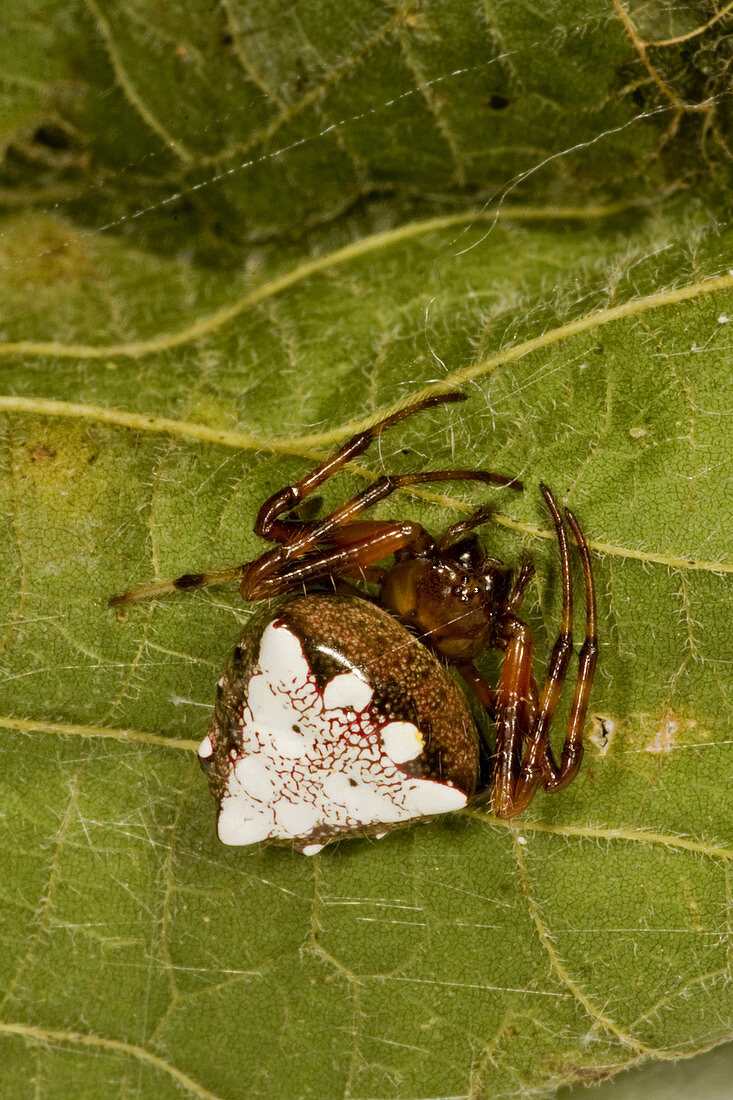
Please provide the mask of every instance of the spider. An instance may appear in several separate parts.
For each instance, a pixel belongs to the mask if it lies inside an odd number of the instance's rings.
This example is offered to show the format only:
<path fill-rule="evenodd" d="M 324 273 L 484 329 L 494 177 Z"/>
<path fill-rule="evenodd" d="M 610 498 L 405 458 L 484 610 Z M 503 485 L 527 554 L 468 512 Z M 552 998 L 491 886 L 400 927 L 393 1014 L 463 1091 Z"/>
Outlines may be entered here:
<path fill-rule="evenodd" d="M 596 611 L 592 566 L 586 542 L 572 511 L 564 510 L 582 561 L 586 608 L 585 639 L 560 763 L 555 760 L 547 737 L 572 655 L 572 590 L 566 522 L 549 487 L 539 486 L 555 529 L 560 558 L 563 596 L 561 623 L 541 692 L 532 670 L 533 632 L 517 615 L 535 566 L 525 557 L 516 572 L 484 552 L 473 530 L 491 518 L 486 506 L 448 527 L 436 542 L 417 522 L 361 519 L 365 511 L 400 488 L 441 481 L 476 481 L 522 491 L 520 481 L 483 470 L 446 470 L 383 476 L 320 520 L 292 514 L 319 487 L 393 425 L 435 405 L 466 400 L 463 393 L 430 396 L 392 414 L 352 438 L 293 485 L 278 490 L 259 508 L 254 533 L 276 545 L 258 558 L 221 573 L 186 574 L 167 585 L 153 585 L 114 597 L 113 605 L 176 589 L 191 590 L 235 576 L 246 601 L 268 601 L 247 625 L 220 680 L 212 722 L 198 754 L 219 808 L 218 837 L 229 845 L 274 840 L 311 855 L 329 841 L 354 834 L 381 836 L 394 827 L 471 804 L 489 803 L 495 815 L 508 819 L 525 809 L 541 784 L 549 792 L 563 788 L 578 774 L 583 754 L 583 730 L 597 658 Z M 497 726 L 495 750 L 490 755 L 450 666 L 454 668 Z M 497 688 L 490 687 L 473 662 L 489 646 L 505 654 Z M 356 580 L 378 586 L 375 598 L 354 586 Z"/>

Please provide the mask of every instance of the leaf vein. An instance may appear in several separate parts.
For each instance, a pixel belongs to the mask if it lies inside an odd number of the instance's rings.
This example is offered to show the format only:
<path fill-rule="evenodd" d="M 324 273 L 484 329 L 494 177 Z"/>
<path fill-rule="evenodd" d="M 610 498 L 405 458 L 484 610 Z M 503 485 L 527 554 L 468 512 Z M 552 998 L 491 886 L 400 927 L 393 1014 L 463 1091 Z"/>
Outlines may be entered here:
<path fill-rule="evenodd" d="M 26 733 L 36 732 L 95 739 L 95 738 L 146 744 L 166 748 L 197 752 L 199 747 L 199 742 L 185 739 L 171 738 L 146 732 L 119 728 L 18 718 L 5 716 L 0 716 L 0 727 L 10 730 Z"/>
<path fill-rule="evenodd" d="M 693 840 L 688 837 L 664 834 L 651 831 L 623 828 L 608 828 L 592 826 L 577 826 L 567 825 L 557 826 L 522 819 L 521 825 L 468 810 L 468 813 L 492 824 L 506 828 L 516 835 L 528 832 L 546 833 L 564 837 L 598 840 L 600 839 L 626 841 L 666 847 L 672 850 L 681 849 L 692 851 L 712 858 L 727 861 L 733 861 L 733 848 Z"/>
<path fill-rule="evenodd" d="M 159 1056 L 141 1046 L 116 1039 L 70 1031 L 50 1029 L 17 1023 L 0 1021 L 0 1034 L 14 1034 L 40 1044 L 46 1044 L 51 1042 L 75 1044 L 88 1047 L 95 1047 L 130 1055 L 166 1073 L 174 1078 L 190 1092 L 204 1100 L 221 1100 L 220 1097 Z"/>
<path fill-rule="evenodd" d="M 192 163 L 193 157 L 183 144 L 171 135 L 144 102 L 136 90 L 123 65 L 115 44 L 111 28 L 95 0 L 84 0 L 93 17 L 106 46 L 109 59 L 121 89 L 130 103 L 145 123 L 162 141 L 168 148 L 172 150 L 184 164 Z"/>
<path fill-rule="evenodd" d="M 532 891 L 526 866 L 520 846 L 517 842 L 517 830 L 513 827 L 514 852 L 519 871 L 521 887 L 540 940 L 550 961 L 552 970 L 562 984 L 585 1010 L 592 1019 L 595 1026 L 602 1027 L 616 1036 L 626 1047 L 630 1047 L 639 1053 L 656 1054 L 657 1052 L 625 1031 L 600 1009 L 596 1007 L 570 975 L 556 950 L 550 931 L 543 919 L 538 905 Z"/>
<path fill-rule="evenodd" d="M 32 935 L 26 952 L 19 964 L 13 977 L 8 983 L 0 1005 L 1 1012 L 13 995 L 15 990 L 23 975 L 32 963 L 39 944 L 48 927 L 52 906 L 53 895 L 59 876 L 61 853 L 70 829 L 72 817 L 77 806 L 77 802 L 85 760 L 82 759 L 71 782 L 67 807 L 59 827 L 49 868 L 46 889 L 40 900 L 40 905 L 33 918 L 36 922 L 36 928 Z"/>
<path fill-rule="evenodd" d="M 218 331 L 225 324 L 257 304 L 315 275 L 405 240 L 447 228 L 482 221 L 493 223 L 497 220 L 539 221 L 549 219 L 567 220 L 572 219 L 593 220 L 629 209 L 629 203 L 589 206 L 518 206 L 499 209 L 484 207 L 457 214 L 444 215 L 407 224 L 365 237 L 326 254 L 304 261 L 291 270 L 257 287 L 230 304 L 203 316 L 180 330 L 143 340 L 104 345 L 65 344 L 58 341 L 16 341 L 0 343 L 0 355 L 46 355 L 73 359 L 123 357 L 135 358 L 171 349 Z M 723 277 L 725 288 L 733 284 L 733 276 Z"/>
<path fill-rule="evenodd" d="M 198 166 L 211 167 L 224 163 L 234 156 L 247 155 L 260 146 L 268 144 L 280 130 L 286 127 L 313 105 L 318 104 L 330 90 L 338 86 L 346 75 L 350 73 L 372 50 L 386 39 L 395 27 L 404 19 L 404 15 L 414 6 L 415 0 L 406 0 L 362 44 L 354 53 L 344 58 L 316 85 L 307 91 L 292 105 L 288 105 L 284 111 L 248 140 L 224 151 L 217 155 L 201 159 Z M 299 145 L 308 138 L 303 138 L 293 144 Z M 338 122 L 334 126 L 343 124 Z M 325 136 L 322 132 L 319 137 Z"/>
<path fill-rule="evenodd" d="M 465 187 L 466 182 L 465 168 L 456 137 L 452 133 L 440 108 L 430 83 L 426 78 L 412 52 L 407 41 L 404 31 L 399 30 L 396 36 L 403 59 L 433 119 L 437 130 L 448 149 L 454 166 L 454 177 L 451 185 L 460 188 Z"/>

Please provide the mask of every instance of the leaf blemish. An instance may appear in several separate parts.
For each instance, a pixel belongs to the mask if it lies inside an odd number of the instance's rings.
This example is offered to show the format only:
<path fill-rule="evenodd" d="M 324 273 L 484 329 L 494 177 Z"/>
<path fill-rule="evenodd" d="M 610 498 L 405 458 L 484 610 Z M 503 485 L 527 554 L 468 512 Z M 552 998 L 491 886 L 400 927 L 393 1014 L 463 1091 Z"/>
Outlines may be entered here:
<path fill-rule="evenodd" d="M 617 726 L 617 722 L 609 716 L 599 715 L 593 715 L 591 730 L 588 735 L 588 740 L 596 746 L 600 756 L 606 756 L 609 752 L 614 740 Z"/>
<path fill-rule="evenodd" d="M 645 747 L 647 752 L 657 754 L 666 754 L 676 747 L 676 735 L 681 727 L 675 712 L 668 708 L 664 712 L 659 726 L 653 738 Z"/>
<path fill-rule="evenodd" d="M 52 460 L 56 455 L 56 451 L 43 444 L 39 444 L 30 452 L 30 457 L 33 462 L 47 462 Z"/>

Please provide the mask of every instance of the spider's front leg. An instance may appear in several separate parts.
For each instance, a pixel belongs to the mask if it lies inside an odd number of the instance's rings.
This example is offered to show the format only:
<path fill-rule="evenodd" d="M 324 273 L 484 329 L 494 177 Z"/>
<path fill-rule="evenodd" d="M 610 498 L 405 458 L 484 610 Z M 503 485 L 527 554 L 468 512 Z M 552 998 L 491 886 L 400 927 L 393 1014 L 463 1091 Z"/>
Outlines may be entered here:
<path fill-rule="evenodd" d="M 548 669 L 539 699 L 532 671 L 533 636 L 529 628 L 509 612 L 505 617 L 503 632 L 506 654 L 496 698 L 497 728 L 496 762 L 492 787 L 492 806 L 498 817 L 513 817 L 527 806 L 541 782 L 547 790 L 557 790 L 567 785 L 577 774 L 583 757 L 583 732 L 597 656 L 596 602 L 590 555 L 583 535 L 573 514 L 567 510 L 565 514 L 577 543 L 583 566 L 586 606 L 586 634 L 580 657 L 574 698 L 560 764 L 555 763 L 547 736 L 559 699 L 572 651 L 572 586 L 567 538 L 562 517 L 550 490 L 542 484 L 541 489 L 555 526 L 561 562 L 563 597 L 561 629 L 553 649 Z"/>
<path fill-rule="evenodd" d="M 415 555 L 425 554 L 437 549 L 434 540 L 419 524 L 413 522 L 369 521 L 353 521 L 363 512 L 399 489 L 419 484 L 465 480 L 495 483 L 500 476 L 483 471 L 450 470 L 425 472 L 381 477 L 320 521 L 292 525 L 290 539 L 242 568 L 241 594 L 247 601 L 268 598 L 324 578 L 355 577 L 385 558 L 401 550 Z M 511 479 L 501 479 L 514 485 Z"/>
<path fill-rule="evenodd" d="M 359 514 L 401 487 L 430 482 L 471 480 L 520 490 L 522 484 L 515 479 L 486 471 L 455 470 L 384 477 L 322 520 L 304 520 L 283 518 L 350 461 L 365 451 L 386 429 L 419 412 L 440 404 L 465 401 L 464 393 L 453 392 L 428 397 L 387 416 L 370 428 L 353 436 L 300 480 L 279 490 L 267 499 L 260 509 L 254 527 L 255 533 L 279 545 L 255 560 L 226 570 L 183 575 L 171 581 L 146 585 L 112 598 L 108 603 L 115 606 L 179 590 L 194 590 L 210 584 L 239 579 L 241 595 L 250 600 L 270 597 L 325 578 L 354 577 L 370 578 L 375 563 L 400 550 L 419 554 L 435 547 L 433 539 L 417 524 L 382 521 L 354 521 Z"/>
<path fill-rule="evenodd" d="M 466 470 L 433 471 L 382 477 L 320 521 L 302 521 L 279 518 L 303 501 L 349 461 L 366 450 L 385 429 L 418 412 L 438 404 L 466 400 L 462 392 L 432 396 L 387 417 L 369 429 L 352 437 L 337 451 L 292 486 L 287 486 L 272 495 L 261 507 L 254 528 L 256 533 L 280 545 L 241 568 L 240 594 L 249 601 L 267 598 L 322 579 L 359 576 L 385 558 L 399 551 L 422 554 L 435 549 L 435 542 L 419 524 L 356 520 L 360 514 L 398 489 L 418 484 L 468 480 L 521 489 L 521 481 L 488 471 Z"/>
<path fill-rule="evenodd" d="M 493 812 L 499 817 L 510 818 L 521 812 L 529 803 L 544 775 L 544 753 L 533 734 L 536 715 L 536 689 L 532 672 L 533 636 L 529 627 L 514 616 L 507 615 L 504 624 L 505 657 L 494 705 L 497 735 L 491 799 Z"/>

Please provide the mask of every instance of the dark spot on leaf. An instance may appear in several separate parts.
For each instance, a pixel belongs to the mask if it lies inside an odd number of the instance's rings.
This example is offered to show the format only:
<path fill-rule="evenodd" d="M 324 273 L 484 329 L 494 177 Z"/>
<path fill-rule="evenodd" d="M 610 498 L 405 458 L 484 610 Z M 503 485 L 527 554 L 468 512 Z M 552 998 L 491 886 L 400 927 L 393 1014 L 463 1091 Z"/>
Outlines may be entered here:
<path fill-rule="evenodd" d="M 33 141 L 38 144 L 55 151 L 62 150 L 68 150 L 71 146 L 70 136 L 63 128 L 52 123 L 47 123 L 40 126 L 35 132 L 33 136 Z"/>
<path fill-rule="evenodd" d="M 507 108 L 511 101 L 506 97 L 498 93 L 493 93 L 488 100 L 488 105 L 491 110 L 501 111 Z"/>

